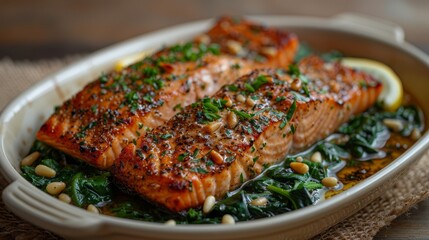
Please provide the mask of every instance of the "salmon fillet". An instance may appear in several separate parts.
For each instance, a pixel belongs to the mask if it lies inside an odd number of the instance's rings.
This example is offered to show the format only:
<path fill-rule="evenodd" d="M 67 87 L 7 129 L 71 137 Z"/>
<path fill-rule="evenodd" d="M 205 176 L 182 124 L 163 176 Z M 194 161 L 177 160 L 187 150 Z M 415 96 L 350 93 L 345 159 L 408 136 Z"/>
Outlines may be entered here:
<path fill-rule="evenodd" d="M 282 31 L 257 25 L 247 21 L 224 17 L 219 20 L 210 31 L 197 37 L 192 41 L 163 49 L 139 62 L 121 70 L 102 75 L 58 108 L 37 133 L 37 139 L 101 169 L 109 168 L 125 146 L 133 142 L 147 131 L 164 123 L 183 107 L 192 103 L 203 97 L 213 95 L 222 85 L 231 83 L 240 76 L 249 72 L 256 67 L 267 66 L 280 66 L 291 62 L 297 49 L 298 41 L 295 35 Z"/>
<path fill-rule="evenodd" d="M 367 74 L 347 68 L 338 63 L 327 63 L 317 57 L 310 57 L 301 61 L 298 66 L 293 65 L 287 70 L 261 69 L 242 77 L 232 85 L 225 86 L 212 97 L 203 99 L 187 107 L 163 125 L 155 129 L 145 137 L 139 138 L 136 144 L 129 144 L 114 163 L 112 173 L 118 183 L 124 188 L 148 200 L 175 212 L 201 206 L 207 196 L 212 195 L 219 199 L 229 191 L 236 189 L 245 181 L 254 178 L 267 167 L 281 161 L 289 153 L 299 151 L 324 138 L 333 132 L 353 115 L 361 112 L 375 103 L 383 86 Z"/>

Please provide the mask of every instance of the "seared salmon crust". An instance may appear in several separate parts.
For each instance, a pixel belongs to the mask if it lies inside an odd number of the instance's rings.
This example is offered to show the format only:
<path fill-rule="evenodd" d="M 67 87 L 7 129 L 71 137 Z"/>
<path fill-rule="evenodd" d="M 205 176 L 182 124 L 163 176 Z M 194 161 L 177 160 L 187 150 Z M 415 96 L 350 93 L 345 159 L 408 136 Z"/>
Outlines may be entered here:
<path fill-rule="evenodd" d="M 335 131 L 341 124 L 349 120 L 351 116 L 362 112 L 375 103 L 382 88 L 381 84 L 365 73 L 342 66 L 340 62 L 325 62 L 316 56 L 303 59 L 298 65 L 291 65 L 287 70 L 275 69 L 260 69 L 240 78 L 232 84 L 225 86 L 212 97 L 203 99 L 185 108 L 164 124 L 138 139 L 135 144 L 129 144 L 115 161 L 111 171 L 117 182 L 127 189 L 150 201 L 176 212 L 203 205 L 207 196 L 212 195 L 219 199 L 228 192 L 240 186 L 242 182 L 255 177 L 267 167 L 281 161 L 287 154 L 301 150 L 324 138 Z"/>
<path fill-rule="evenodd" d="M 222 85 L 233 83 L 239 76 L 249 73 L 255 68 L 271 66 L 276 67 L 285 66 L 292 62 L 299 42 L 294 34 L 262 26 L 243 20 L 224 17 L 217 22 L 212 29 L 189 42 L 165 48 L 148 57 L 143 60 L 121 70 L 102 75 L 58 108 L 43 125 L 37 134 L 37 139 L 101 169 L 108 169 L 125 146 L 136 141 L 138 137 L 159 126 L 169 119 L 182 108 L 206 96 L 210 96 L 218 91 Z"/>

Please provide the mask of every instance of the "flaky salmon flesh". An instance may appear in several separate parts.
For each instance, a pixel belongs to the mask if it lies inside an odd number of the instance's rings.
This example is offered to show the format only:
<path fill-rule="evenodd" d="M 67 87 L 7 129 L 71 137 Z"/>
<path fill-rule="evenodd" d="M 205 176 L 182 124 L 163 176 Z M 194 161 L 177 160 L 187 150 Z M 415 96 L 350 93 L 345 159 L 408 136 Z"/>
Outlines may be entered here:
<path fill-rule="evenodd" d="M 343 123 L 349 120 L 351 116 L 362 112 L 375 103 L 382 88 L 381 84 L 365 73 L 342 66 L 340 62 L 325 62 L 317 57 L 310 57 L 303 60 L 297 65 L 291 65 L 288 70 L 270 69 L 256 70 L 242 77 L 232 84 L 225 86 L 212 97 L 203 99 L 185 108 L 164 124 L 137 140 L 136 144 L 129 144 L 114 163 L 112 173 L 116 180 L 123 187 L 150 201 L 176 212 L 201 206 L 210 194 L 220 199 L 229 191 L 236 189 L 244 181 L 254 178 L 266 168 L 281 161 L 289 153 L 300 151 L 331 134 Z"/>
<path fill-rule="evenodd" d="M 248 73 L 255 68 L 267 66 L 277 67 L 284 66 L 292 62 L 299 42 L 294 34 L 262 26 L 243 20 L 225 17 L 219 20 L 208 32 L 197 37 L 192 41 L 163 49 L 139 62 L 121 70 L 102 75 L 58 108 L 37 133 L 37 139 L 101 169 L 108 169 L 124 147 L 133 142 L 150 130 L 161 125 L 184 107 L 206 96 L 210 96 L 218 91 L 223 85 L 232 83 L 240 76 Z"/>

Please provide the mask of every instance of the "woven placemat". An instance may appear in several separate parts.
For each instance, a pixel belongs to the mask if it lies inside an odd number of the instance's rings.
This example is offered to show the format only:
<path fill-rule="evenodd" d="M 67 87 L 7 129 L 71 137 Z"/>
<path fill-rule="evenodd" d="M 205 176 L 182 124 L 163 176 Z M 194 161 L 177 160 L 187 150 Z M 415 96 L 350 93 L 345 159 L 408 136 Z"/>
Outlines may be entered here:
<path fill-rule="evenodd" d="M 383 227 L 388 225 L 397 217 L 407 211 L 417 203 L 429 197 L 429 151 L 399 179 L 394 187 L 372 203 L 349 218 L 338 224 L 314 238 L 317 239 L 371 239 Z M 3 109 L 6 104 L 23 90 L 40 80 L 47 75 L 73 61 L 76 57 L 71 58 L 32 62 L 14 62 L 8 59 L 0 60 L 0 109 Z M 38 228 L 14 215 L 6 209 L 2 200 L 0 200 L 0 239 L 59 239 L 59 237 L 45 230 Z M 3 190 L 7 183 L 0 175 L 0 190 Z"/>

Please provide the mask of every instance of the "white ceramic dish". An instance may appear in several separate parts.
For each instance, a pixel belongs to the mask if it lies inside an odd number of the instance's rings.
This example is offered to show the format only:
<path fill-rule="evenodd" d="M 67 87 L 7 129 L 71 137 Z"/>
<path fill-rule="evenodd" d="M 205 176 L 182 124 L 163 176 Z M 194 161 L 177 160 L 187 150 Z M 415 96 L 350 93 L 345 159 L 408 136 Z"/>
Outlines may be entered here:
<path fill-rule="evenodd" d="M 3 192 L 3 199 L 9 209 L 19 216 L 40 227 L 47 229 L 67 238 L 92 239 L 98 238 L 111 239 L 140 238 L 153 239 L 300 239 L 312 237 L 359 210 L 380 195 L 393 184 L 395 179 L 426 151 L 429 145 L 429 135 L 427 130 L 417 143 L 392 163 L 376 174 L 349 190 L 319 204 L 270 218 L 240 223 L 233 225 L 203 225 L 169 226 L 92 214 L 73 206 L 65 204 L 34 187 L 20 175 L 19 162 L 29 149 L 37 130 L 45 119 L 50 115 L 54 106 L 60 104 L 84 86 L 84 84 L 98 77 L 101 72 L 111 70 L 117 60 L 138 52 L 187 39 L 207 29 L 213 20 L 206 20 L 174 27 L 144 35 L 102 50 L 52 75 L 26 91 L 8 105 L 0 117 L 0 164 L 2 173 L 11 183 Z M 429 57 L 405 41 L 402 29 L 392 24 L 370 19 L 360 16 L 346 14 L 329 19 L 282 16 L 268 16 L 252 17 L 252 19 L 277 27 L 287 29 L 298 34 L 300 40 L 321 51 L 336 49 L 344 53 L 348 56 L 365 57 L 381 61 L 391 66 L 404 81 L 405 88 L 418 100 L 424 112 L 429 113 L 429 78 Z"/>

